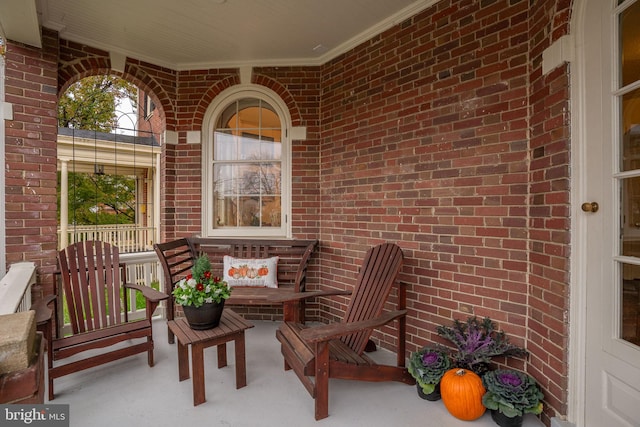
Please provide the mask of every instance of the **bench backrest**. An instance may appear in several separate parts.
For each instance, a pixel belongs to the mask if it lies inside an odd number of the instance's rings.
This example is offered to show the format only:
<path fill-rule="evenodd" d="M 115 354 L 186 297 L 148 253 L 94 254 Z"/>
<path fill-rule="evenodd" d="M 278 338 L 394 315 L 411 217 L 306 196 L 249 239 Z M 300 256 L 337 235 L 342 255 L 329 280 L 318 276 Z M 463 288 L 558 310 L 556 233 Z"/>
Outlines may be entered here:
<path fill-rule="evenodd" d="M 279 257 L 277 272 L 278 288 L 287 288 L 299 292 L 305 291 L 308 264 L 311 256 L 318 244 L 318 240 L 302 240 L 298 239 L 290 240 L 281 239 L 269 240 L 209 238 L 187 238 L 190 247 L 197 254 L 206 253 L 211 261 L 214 274 L 223 277 L 223 256 L 227 255 L 237 258 L 267 258 L 277 256 Z"/>

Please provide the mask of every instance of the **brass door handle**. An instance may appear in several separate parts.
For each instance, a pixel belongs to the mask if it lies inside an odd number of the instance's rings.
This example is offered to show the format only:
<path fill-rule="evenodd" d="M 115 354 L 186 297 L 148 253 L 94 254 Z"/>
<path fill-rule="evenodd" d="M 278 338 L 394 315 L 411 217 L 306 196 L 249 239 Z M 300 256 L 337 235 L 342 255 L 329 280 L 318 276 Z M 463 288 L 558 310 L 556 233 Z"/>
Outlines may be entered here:
<path fill-rule="evenodd" d="M 586 202 L 581 205 L 581 207 L 582 211 L 586 212 L 590 212 L 594 213 L 598 211 L 599 210 L 599 206 L 597 202 Z"/>

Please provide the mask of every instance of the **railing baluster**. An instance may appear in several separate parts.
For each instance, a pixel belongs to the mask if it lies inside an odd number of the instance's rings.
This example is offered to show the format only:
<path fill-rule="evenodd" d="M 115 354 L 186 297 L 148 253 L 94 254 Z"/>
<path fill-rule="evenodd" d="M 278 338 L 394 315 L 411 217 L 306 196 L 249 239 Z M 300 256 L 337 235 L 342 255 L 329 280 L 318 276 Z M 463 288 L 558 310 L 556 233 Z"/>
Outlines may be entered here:
<path fill-rule="evenodd" d="M 133 224 L 120 224 L 116 225 L 76 226 L 77 227 L 69 226 L 68 237 L 67 241 L 71 244 L 79 241 L 94 240 L 99 240 L 104 241 L 119 247 L 121 253 L 127 253 L 152 250 L 153 242 L 153 236 L 155 236 L 155 227 L 140 227 Z M 60 238 L 60 229 L 58 233 Z M 63 240 L 59 239 L 60 243 Z"/>

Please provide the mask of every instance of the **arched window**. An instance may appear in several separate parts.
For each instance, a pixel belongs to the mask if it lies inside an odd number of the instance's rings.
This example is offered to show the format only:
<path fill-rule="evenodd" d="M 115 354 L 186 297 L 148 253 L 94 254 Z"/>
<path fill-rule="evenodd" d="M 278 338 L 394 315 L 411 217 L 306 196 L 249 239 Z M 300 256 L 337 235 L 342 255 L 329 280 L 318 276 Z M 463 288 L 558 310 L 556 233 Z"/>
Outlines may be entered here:
<path fill-rule="evenodd" d="M 203 234 L 208 236 L 269 237 L 289 237 L 290 199 L 290 144 L 287 137 L 290 126 L 290 117 L 281 99 L 274 93 L 264 88 L 244 88 L 230 88 L 215 99 L 205 119 L 205 143 L 203 149 L 203 214 Z"/>

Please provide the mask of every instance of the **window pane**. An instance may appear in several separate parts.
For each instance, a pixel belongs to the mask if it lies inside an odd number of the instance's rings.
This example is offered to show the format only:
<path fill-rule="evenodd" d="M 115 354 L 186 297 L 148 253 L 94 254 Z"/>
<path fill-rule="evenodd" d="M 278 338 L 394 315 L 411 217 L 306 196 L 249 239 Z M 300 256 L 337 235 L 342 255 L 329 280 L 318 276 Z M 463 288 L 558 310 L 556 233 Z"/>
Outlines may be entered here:
<path fill-rule="evenodd" d="M 240 140 L 239 150 L 241 160 L 260 160 L 260 142 L 258 132 L 260 131 L 251 129 L 252 130 L 244 131 L 242 133 L 242 137 Z"/>
<path fill-rule="evenodd" d="M 281 169 L 279 163 L 272 163 L 268 164 L 261 164 L 261 189 L 263 194 L 276 195 L 281 194 Z"/>
<path fill-rule="evenodd" d="M 626 171 L 640 169 L 640 88 L 626 94 L 621 97 L 621 127 L 623 151 L 623 161 L 622 170 Z"/>
<path fill-rule="evenodd" d="M 268 196 L 262 198 L 262 215 L 261 215 L 263 227 L 281 227 L 281 197 Z"/>
<path fill-rule="evenodd" d="M 238 112 L 238 127 L 246 129 L 249 128 L 253 128 L 255 129 L 260 127 L 260 108 L 256 106 L 246 106 L 242 105 Z"/>
<path fill-rule="evenodd" d="M 263 160 L 281 160 L 281 149 L 282 145 L 279 136 L 280 134 L 278 130 L 278 138 L 273 138 L 269 136 L 263 136 L 262 138 L 260 155 Z"/>
<path fill-rule="evenodd" d="M 237 226 L 237 203 L 236 196 L 229 196 L 217 195 L 214 199 L 214 223 L 216 227 L 233 226 Z"/>
<path fill-rule="evenodd" d="M 640 25 L 637 24 L 640 22 L 640 2 L 636 2 L 621 13 L 620 18 L 620 46 L 621 50 L 620 61 L 620 67 L 622 86 L 623 87 L 640 79 Z"/>
<path fill-rule="evenodd" d="M 235 129 L 238 127 L 237 118 L 237 102 L 234 102 L 225 109 L 218 119 L 216 126 L 216 129 Z"/>
<path fill-rule="evenodd" d="M 280 121 L 278 115 L 274 111 L 264 108 L 260 111 L 262 112 L 261 121 L 261 128 L 269 128 L 280 129 Z"/>
<path fill-rule="evenodd" d="M 622 293 L 622 328 L 621 335 L 623 339 L 636 345 L 640 345 L 640 280 L 634 278 L 625 280 L 624 279 Z M 625 267 L 633 267 L 640 270 L 640 266 L 630 266 L 625 263 Z"/>
<path fill-rule="evenodd" d="M 227 131 L 216 131 L 214 135 L 214 153 L 215 159 L 220 160 L 237 160 L 237 145 L 235 141 L 237 138 Z"/>
<path fill-rule="evenodd" d="M 237 191 L 234 187 L 233 172 L 233 166 L 226 164 L 215 164 L 214 167 L 214 177 L 213 188 L 215 192 L 221 195 L 229 195 L 237 193 Z"/>
<path fill-rule="evenodd" d="M 240 222 L 239 226 L 260 226 L 260 212 L 259 197 L 240 197 L 239 200 L 240 211 L 239 214 Z"/>
<path fill-rule="evenodd" d="M 260 174 L 260 166 L 257 164 L 249 164 L 247 165 L 241 165 L 237 166 L 238 178 L 238 193 L 245 195 L 260 195 L 260 183 L 261 179 Z"/>

